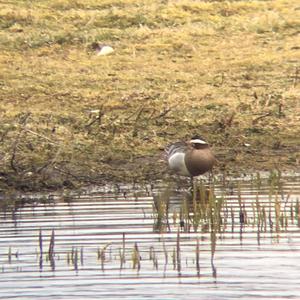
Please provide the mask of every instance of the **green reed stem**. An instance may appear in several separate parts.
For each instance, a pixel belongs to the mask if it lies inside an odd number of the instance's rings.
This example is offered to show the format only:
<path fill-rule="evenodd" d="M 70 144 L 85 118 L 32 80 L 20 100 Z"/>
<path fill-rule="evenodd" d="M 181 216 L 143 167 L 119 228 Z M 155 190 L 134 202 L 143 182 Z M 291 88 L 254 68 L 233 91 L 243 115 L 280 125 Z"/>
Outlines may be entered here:
<path fill-rule="evenodd" d="M 176 251 L 176 255 L 177 269 L 179 276 L 181 273 L 181 260 L 180 239 L 180 230 L 178 230 L 177 234 Z"/>
<path fill-rule="evenodd" d="M 196 251 L 196 265 L 197 275 L 199 278 L 200 274 L 200 250 L 199 239 L 197 236 Z"/>
<path fill-rule="evenodd" d="M 135 243 L 132 256 L 133 265 L 133 269 L 137 269 L 139 271 L 141 267 L 140 259 L 141 261 L 141 259 L 139 250 L 138 245 L 139 244 Z"/>

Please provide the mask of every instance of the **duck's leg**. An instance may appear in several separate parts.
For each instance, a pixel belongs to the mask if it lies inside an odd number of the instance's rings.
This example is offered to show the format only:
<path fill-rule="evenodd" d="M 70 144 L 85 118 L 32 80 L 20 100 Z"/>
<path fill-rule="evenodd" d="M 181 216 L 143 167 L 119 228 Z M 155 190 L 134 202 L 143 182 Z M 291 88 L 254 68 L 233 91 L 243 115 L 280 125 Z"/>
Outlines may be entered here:
<path fill-rule="evenodd" d="M 194 192 L 195 194 L 194 178 L 192 175 L 190 178 L 190 189 L 191 199 L 194 199 L 195 195 Z"/>
<path fill-rule="evenodd" d="M 212 169 L 209 173 L 209 186 L 211 186 L 214 181 L 214 174 Z"/>

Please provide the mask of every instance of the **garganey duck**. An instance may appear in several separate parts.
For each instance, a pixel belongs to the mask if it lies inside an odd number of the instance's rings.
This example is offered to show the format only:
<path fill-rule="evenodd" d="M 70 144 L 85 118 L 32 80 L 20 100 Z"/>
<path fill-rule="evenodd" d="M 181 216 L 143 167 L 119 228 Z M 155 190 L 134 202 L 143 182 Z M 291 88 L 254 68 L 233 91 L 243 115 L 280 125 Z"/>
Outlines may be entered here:
<path fill-rule="evenodd" d="M 179 175 L 188 176 L 192 178 L 195 176 L 201 175 L 211 170 L 216 160 L 207 142 L 200 137 L 196 136 L 190 140 L 186 142 L 176 142 L 168 146 L 166 150 L 169 168 Z"/>

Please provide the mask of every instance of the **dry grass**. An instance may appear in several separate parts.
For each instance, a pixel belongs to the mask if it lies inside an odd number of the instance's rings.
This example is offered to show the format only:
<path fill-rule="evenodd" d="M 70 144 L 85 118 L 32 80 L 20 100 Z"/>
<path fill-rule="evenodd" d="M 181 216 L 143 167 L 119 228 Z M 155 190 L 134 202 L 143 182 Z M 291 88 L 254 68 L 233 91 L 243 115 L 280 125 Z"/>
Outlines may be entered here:
<path fill-rule="evenodd" d="M 299 167 L 300 106 L 299 102 L 300 73 L 299 55 L 300 8 L 294 0 L 265 1 L 113 1 L 75 1 L 58 0 L 54 1 L 10 1 L 0 7 L 0 68 L 0 112 L 2 121 L 0 127 L 1 187 L 47 187 L 73 184 L 77 182 L 116 178 L 120 180 L 159 176 L 163 172 L 159 158 L 161 149 L 171 141 L 200 133 L 213 145 L 221 163 L 220 168 L 230 169 Z M 90 47 L 93 41 L 111 45 L 116 51 L 108 56 L 97 56 Z"/>

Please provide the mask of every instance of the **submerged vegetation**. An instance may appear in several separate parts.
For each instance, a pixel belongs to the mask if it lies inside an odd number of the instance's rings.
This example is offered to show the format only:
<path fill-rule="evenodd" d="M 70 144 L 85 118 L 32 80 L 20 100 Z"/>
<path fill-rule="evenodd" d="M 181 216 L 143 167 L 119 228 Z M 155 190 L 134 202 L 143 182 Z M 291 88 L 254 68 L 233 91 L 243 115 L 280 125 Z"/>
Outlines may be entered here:
<path fill-rule="evenodd" d="M 220 162 L 218 169 L 226 170 L 299 168 L 299 138 L 300 134 L 299 105 L 300 74 L 299 53 L 300 8 L 295 0 L 264 1 L 132 1 L 60 0 L 35 2 L 23 0 L 6 2 L 0 6 L 0 67 L 0 117 L 0 189 L 14 188 L 25 189 L 55 188 L 63 186 L 72 187 L 79 183 L 98 183 L 104 180 L 136 180 L 159 177 L 165 172 L 161 157 L 164 146 L 171 141 L 184 138 L 196 133 L 202 134 L 213 147 Z M 116 50 L 109 56 L 97 56 L 91 47 L 95 43 L 107 44 Z"/>

